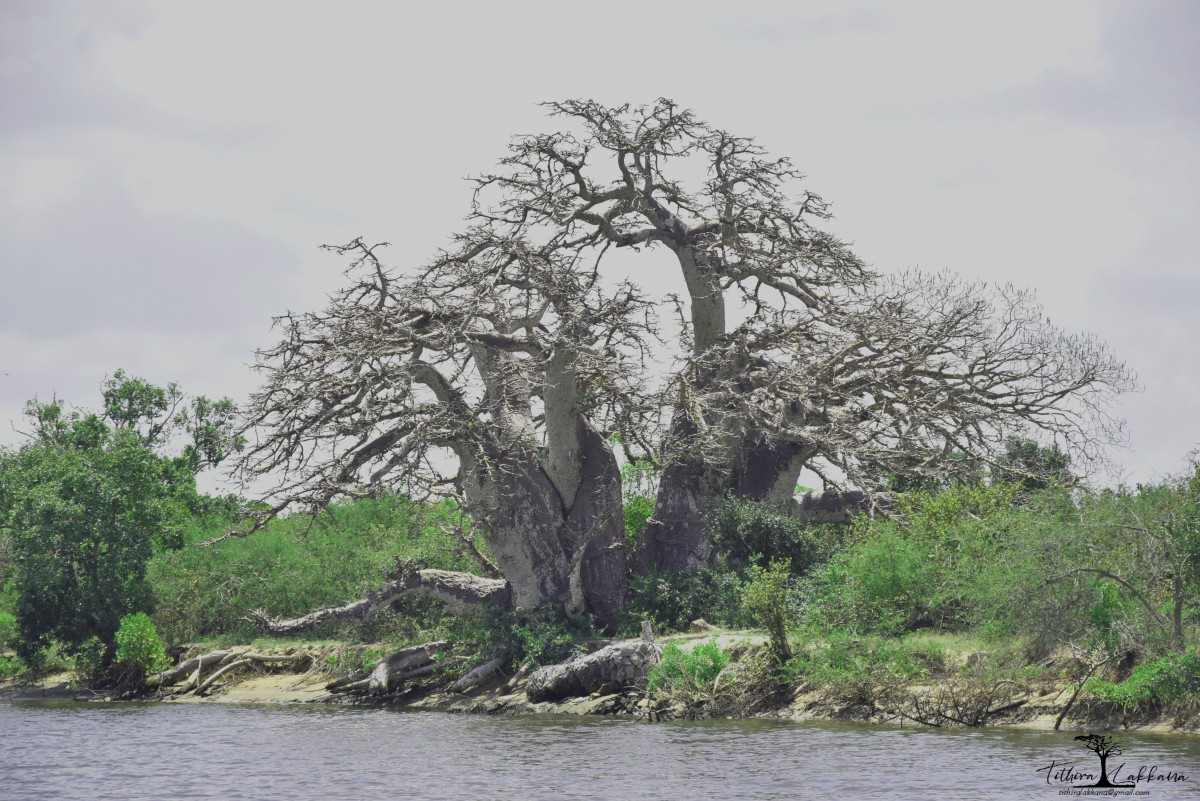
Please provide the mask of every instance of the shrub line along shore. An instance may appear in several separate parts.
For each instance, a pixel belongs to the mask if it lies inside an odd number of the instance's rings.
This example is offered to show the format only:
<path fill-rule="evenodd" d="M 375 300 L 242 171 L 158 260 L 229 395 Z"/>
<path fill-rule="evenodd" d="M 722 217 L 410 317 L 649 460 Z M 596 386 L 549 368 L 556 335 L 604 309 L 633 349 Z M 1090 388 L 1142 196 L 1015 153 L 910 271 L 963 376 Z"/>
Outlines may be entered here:
<path fill-rule="evenodd" d="M 1001 679 L 980 670 L 991 656 L 977 651 L 942 652 L 946 662 L 935 675 L 910 681 L 877 669 L 847 675 L 818 686 L 803 680 L 770 679 L 750 674 L 770 656 L 767 637 L 760 631 L 709 631 L 661 638 L 665 645 L 688 655 L 708 648 L 727 655 L 722 675 L 702 686 L 681 686 L 682 676 L 627 688 L 613 688 L 552 700 L 531 700 L 527 679 L 500 673 L 463 692 L 453 690 L 454 678 L 434 671 L 384 693 L 340 693 L 329 689 L 355 672 L 344 665 L 360 664 L 380 647 L 302 643 L 240 649 L 261 653 L 265 660 L 247 670 L 230 672 L 200 693 L 163 688 L 160 692 L 120 696 L 80 688 L 69 674 L 56 674 L 37 684 L 8 681 L 0 686 L 0 701 L 127 701 L 131 702 L 269 704 L 325 704 L 495 715 L 558 714 L 619 717 L 648 722 L 676 720 L 756 718 L 868 723 L 888 726 L 946 728 L 1007 727 L 1046 731 L 1127 731 L 1200 735 L 1200 719 L 1192 705 L 1143 705 L 1135 709 L 1093 698 L 1078 698 L 1077 686 L 1042 671 L 1040 677 Z M 636 641 L 597 641 L 589 644 L 594 651 L 604 646 Z"/>

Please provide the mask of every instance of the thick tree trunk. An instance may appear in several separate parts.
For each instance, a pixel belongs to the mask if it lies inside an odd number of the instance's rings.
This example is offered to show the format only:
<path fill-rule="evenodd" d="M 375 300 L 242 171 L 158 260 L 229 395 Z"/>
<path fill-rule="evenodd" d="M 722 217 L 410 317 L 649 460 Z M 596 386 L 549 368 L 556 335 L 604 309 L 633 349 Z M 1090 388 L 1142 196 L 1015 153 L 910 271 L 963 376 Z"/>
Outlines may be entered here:
<path fill-rule="evenodd" d="M 611 633 L 615 630 L 625 609 L 628 593 L 628 572 L 619 466 L 608 443 L 580 418 L 583 469 L 582 477 L 574 504 L 567 516 L 566 526 L 572 550 L 583 548 L 579 561 L 577 597 L 573 599 L 575 606 L 582 602 L 583 610 L 593 615 L 600 628 Z"/>
<path fill-rule="evenodd" d="M 694 461 L 671 464 L 663 472 L 653 514 L 643 530 L 637 544 L 634 559 L 634 569 L 641 575 L 657 572 L 678 572 L 705 565 L 711 554 L 711 543 L 706 529 L 714 506 L 711 477 L 702 464 Z"/>
<path fill-rule="evenodd" d="M 535 458 L 521 454 L 497 454 L 489 454 L 488 468 L 471 466 L 464 482 L 467 512 L 482 524 L 481 533 L 511 589 L 513 608 L 531 610 L 547 604 L 565 603 L 569 595 L 571 563 L 562 543 L 563 511 L 561 497 Z"/>
<path fill-rule="evenodd" d="M 531 448 L 509 454 L 489 454 L 490 472 L 477 468 L 467 475 L 467 510 L 482 523 L 482 534 L 512 590 L 512 608 L 530 610 L 548 605 L 558 606 L 570 614 L 590 613 L 603 631 L 613 632 L 625 608 L 628 586 L 619 467 L 608 443 L 579 415 L 575 416 L 575 431 L 568 432 L 573 469 L 565 481 L 560 475 L 559 485 L 572 496 L 565 500 L 551 475 L 550 467 L 527 455 Z"/>
<path fill-rule="evenodd" d="M 668 466 L 662 476 L 654 513 L 643 532 L 634 555 L 634 570 L 643 575 L 653 572 L 677 572 L 706 565 L 711 555 L 711 546 L 707 529 L 718 506 L 729 496 L 750 500 L 775 502 L 805 524 L 840 523 L 849 520 L 852 514 L 868 509 L 869 498 L 860 491 L 810 491 L 799 497 L 795 496 L 796 483 L 805 464 L 813 456 L 813 449 L 796 442 L 769 442 L 759 436 L 750 435 L 741 443 L 731 444 L 732 464 L 729 470 L 717 470 L 694 461 L 685 461 Z M 687 436 L 693 432 L 677 428 L 677 435 Z"/>
<path fill-rule="evenodd" d="M 774 443 L 766 442 L 763 437 L 756 436 L 748 439 L 736 456 L 730 482 L 730 489 L 733 495 L 740 498 L 780 502 L 790 501 L 794 494 L 798 478 L 806 461 L 813 456 L 813 449 L 796 442 L 785 441 Z"/>

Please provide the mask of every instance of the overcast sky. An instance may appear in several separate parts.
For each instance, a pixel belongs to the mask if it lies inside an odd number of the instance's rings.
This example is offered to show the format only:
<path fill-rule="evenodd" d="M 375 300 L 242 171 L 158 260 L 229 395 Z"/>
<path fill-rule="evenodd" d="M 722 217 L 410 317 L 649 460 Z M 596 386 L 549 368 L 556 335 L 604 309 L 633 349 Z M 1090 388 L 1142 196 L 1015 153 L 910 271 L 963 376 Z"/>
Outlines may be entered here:
<path fill-rule="evenodd" d="M 1144 391 L 1127 397 L 1116 411 L 1129 422 L 1130 448 L 1112 453 L 1127 480 L 1153 480 L 1179 470 L 1200 433 L 1200 1 L 1160 0 L 1116 2 L 670 3 L 133 2 L 0 0 L 0 444 L 17 444 L 22 405 L 33 395 L 95 406 L 102 378 L 119 367 L 158 383 L 177 380 L 186 391 L 243 398 L 255 385 L 251 351 L 271 343 L 270 317 L 286 309 L 315 309 L 339 283 L 343 264 L 316 246 L 364 237 L 394 243 L 387 256 L 397 265 L 421 265 L 461 224 L 470 198 L 464 178 L 492 167 L 512 135 L 553 129 L 537 102 L 571 97 L 640 104 L 667 96 L 710 122 L 794 159 L 812 189 L 834 203 L 835 228 L 867 262 L 884 272 L 919 267 L 1034 288 L 1055 324 L 1096 334 L 1136 371 Z"/>

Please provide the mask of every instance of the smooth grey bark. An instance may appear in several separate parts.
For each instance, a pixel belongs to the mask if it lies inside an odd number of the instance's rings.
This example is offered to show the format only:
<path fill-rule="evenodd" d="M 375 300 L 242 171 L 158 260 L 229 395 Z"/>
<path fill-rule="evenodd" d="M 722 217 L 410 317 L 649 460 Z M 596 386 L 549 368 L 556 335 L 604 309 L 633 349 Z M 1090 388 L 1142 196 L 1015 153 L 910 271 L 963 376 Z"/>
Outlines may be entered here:
<path fill-rule="evenodd" d="M 450 650 L 450 642 L 438 641 L 404 649 L 381 659 L 374 667 L 368 679 L 367 689 L 374 694 L 386 694 L 392 692 L 404 681 L 430 673 L 436 665 L 437 654 Z"/>
<path fill-rule="evenodd" d="M 654 511 L 639 537 L 633 560 L 634 568 L 641 575 L 657 572 L 677 572 L 706 564 L 711 554 L 711 546 L 706 530 L 710 515 L 715 507 L 715 494 L 710 470 L 696 459 L 670 464 L 664 471 L 656 498 Z"/>
<path fill-rule="evenodd" d="M 625 607 L 628 583 L 619 466 L 607 442 L 577 413 L 569 439 L 577 469 L 566 479 L 575 490 L 570 505 L 566 505 L 547 467 L 526 455 L 492 453 L 488 459 L 469 465 L 464 483 L 467 510 L 482 523 L 482 535 L 511 588 L 513 609 L 531 610 L 544 605 L 558 605 L 570 614 L 591 613 L 602 630 L 613 632 Z"/>

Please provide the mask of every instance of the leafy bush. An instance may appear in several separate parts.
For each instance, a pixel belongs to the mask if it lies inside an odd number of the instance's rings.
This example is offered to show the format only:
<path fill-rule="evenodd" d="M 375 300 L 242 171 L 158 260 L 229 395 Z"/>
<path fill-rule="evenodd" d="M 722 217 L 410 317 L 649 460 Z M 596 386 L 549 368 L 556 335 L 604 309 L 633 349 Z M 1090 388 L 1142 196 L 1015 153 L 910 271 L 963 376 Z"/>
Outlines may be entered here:
<path fill-rule="evenodd" d="M 100 676 L 105 668 L 105 658 L 109 650 L 107 646 L 97 637 L 93 637 L 83 643 L 76 645 L 72 650 L 72 659 L 74 671 L 77 677 L 81 677 L 87 679 Z"/>
<path fill-rule="evenodd" d="M 632 554 L 641 533 L 654 511 L 659 477 L 659 473 L 648 463 L 644 462 L 624 463 L 621 468 L 624 515 L 624 527 L 628 552 Z"/>
<path fill-rule="evenodd" d="M 17 634 L 17 622 L 14 615 L 6 611 L 0 611 L 0 653 L 10 647 L 15 643 Z"/>
<path fill-rule="evenodd" d="M 685 650 L 674 644 L 669 644 L 664 647 L 661 661 L 653 667 L 649 675 L 647 689 L 651 692 L 680 689 L 691 691 L 709 691 L 717 677 L 730 663 L 731 655 L 718 646 L 715 639 L 697 644 L 690 650 Z"/>
<path fill-rule="evenodd" d="M 742 592 L 743 605 L 759 622 L 768 634 L 772 654 L 779 665 L 785 664 L 792 656 L 787 630 L 791 616 L 790 603 L 791 576 L 790 563 L 786 560 L 773 560 L 767 568 L 752 566 L 749 570 L 749 579 Z"/>
<path fill-rule="evenodd" d="M 493 610 L 482 617 L 454 619 L 445 627 L 451 639 L 464 644 L 475 652 L 470 664 L 478 664 L 500 655 L 504 655 L 510 668 L 529 661 L 535 667 L 564 661 L 580 651 L 582 642 L 597 636 L 591 617 L 586 615 L 571 619 L 559 610 L 547 607 L 529 613 L 517 614 Z"/>
<path fill-rule="evenodd" d="M 12 680 L 27 675 L 28 669 L 23 661 L 18 657 L 12 657 L 0 655 L 0 680 Z"/>
<path fill-rule="evenodd" d="M 713 567 L 697 570 L 630 576 L 631 596 L 627 614 L 627 631 L 636 631 L 642 619 L 650 620 L 656 631 L 688 631 L 691 621 L 701 618 L 714 625 L 733 628 L 745 627 L 753 624 L 753 618 L 741 604 L 742 579 L 728 567 L 723 558 L 718 557 Z"/>
<path fill-rule="evenodd" d="M 1148 702 L 1157 704 L 1187 701 L 1195 702 L 1200 691 L 1200 655 L 1195 646 L 1189 646 L 1184 653 L 1165 656 L 1153 662 L 1137 666 L 1123 682 L 1114 683 L 1092 678 L 1087 681 L 1086 689 L 1098 698 L 1118 704 L 1125 708 L 1132 708 Z"/>
<path fill-rule="evenodd" d="M 834 558 L 816 578 L 814 594 L 820 621 L 831 627 L 845 626 L 892 634 L 902 633 L 935 596 L 933 566 L 922 547 L 897 526 L 887 523 L 872 528 L 870 537 Z"/>
<path fill-rule="evenodd" d="M 139 612 L 122 618 L 115 639 L 117 647 L 116 659 L 121 665 L 139 670 L 146 674 L 166 670 L 171 664 L 162 641 L 153 622 L 147 614 Z"/>
<path fill-rule="evenodd" d="M 740 572 L 752 564 L 763 564 L 776 559 L 789 561 L 796 572 L 802 574 L 825 558 L 827 547 L 815 532 L 819 532 L 828 539 L 831 527 L 808 528 L 778 505 L 762 501 L 754 501 L 730 497 L 718 509 L 710 532 L 715 552 L 725 555 L 730 567 Z"/>
<path fill-rule="evenodd" d="M 653 513 L 655 506 L 655 498 L 644 495 L 628 495 L 623 498 L 624 523 L 627 551 L 632 553 L 643 529 Z"/>
<path fill-rule="evenodd" d="M 809 622 L 827 627 L 894 635 L 925 628 L 955 632 L 983 626 L 998 634 L 1024 632 L 1057 636 L 1055 621 L 1074 626 L 1076 619 L 1061 602 L 1069 596 L 1076 605 L 1086 594 L 1070 593 L 1046 582 L 1050 565 L 1065 560 L 1080 541 L 1061 520 L 1062 509 L 1014 506 L 1017 488 L 1009 485 L 974 486 L 961 484 L 936 493 L 918 492 L 899 498 L 895 520 L 859 520 L 849 539 L 849 545 L 813 575 L 807 586 Z M 1036 607 L 1040 611 L 1037 621 L 1030 614 Z"/>

